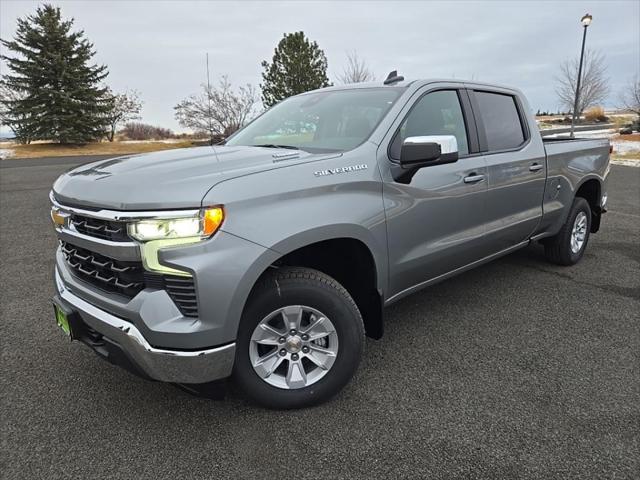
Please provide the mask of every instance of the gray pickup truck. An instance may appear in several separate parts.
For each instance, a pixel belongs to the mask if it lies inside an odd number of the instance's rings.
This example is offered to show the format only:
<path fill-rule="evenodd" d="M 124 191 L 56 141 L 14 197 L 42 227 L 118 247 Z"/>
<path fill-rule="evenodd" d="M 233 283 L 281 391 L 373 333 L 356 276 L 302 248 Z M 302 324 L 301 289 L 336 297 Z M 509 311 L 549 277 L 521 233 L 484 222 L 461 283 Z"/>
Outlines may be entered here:
<path fill-rule="evenodd" d="M 58 178 L 51 193 L 51 215 L 60 244 L 56 253 L 54 306 L 57 323 L 73 339 L 83 342 L 104 358 L 146 378 L 197 388 L 230 376 L 252 400 L 271 408 L 295 408 L 320 403 L 340 391 L 355 373 L 362 355 L 365 335 L 379 339 L 383 333 L 383 308 L 409 294 L 535 242 L 543 243 L 550 262 L 572 266 L 583 256 L 590 234 L 598 231 L 606 206 L 610 148 L 608 140 L 542 139 L 525 97 L 516 89 L 472 82 L 444 80 L 407 81 L 392 74 L 385 82 L 332 87 L 291 97 L 268 110 L 220 145 L 128 156 L 80 166 Z"/>

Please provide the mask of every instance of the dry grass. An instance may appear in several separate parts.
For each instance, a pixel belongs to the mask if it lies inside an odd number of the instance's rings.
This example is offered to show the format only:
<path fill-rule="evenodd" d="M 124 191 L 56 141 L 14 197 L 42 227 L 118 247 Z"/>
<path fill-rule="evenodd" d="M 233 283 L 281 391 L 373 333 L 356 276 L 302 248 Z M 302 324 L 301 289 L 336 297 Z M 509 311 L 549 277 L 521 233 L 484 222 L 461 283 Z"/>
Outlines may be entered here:
<path fill-rule="evenodd" d="M 611 155 L 611 159 L 614 160 L 635 160 L 639 162 L 640 162 L 640 151 L 633 151 L 631 152 L 619 153 L 615 153 L 615 152 Z"/>
<path fill-rule="evenodd" d="M 603 107 L 599 106 L 595 106 L 590 108 L 584 112 L 584 116 L 587 121 L 594 121 L 605 117 L 605 112 Z"/>
<path fill-rule="evenodd" d="M 615 139 L 617 141 L 640 141 L 640 133 L 632 133 L 634 134 L 620 135 L 616 136 Z"/>
<path fill-rule="evenodd" d="M 558 115 L 552 114 L 554 115 L 545 115 L 535 116 L 536 120 L 543 122 L 550 122 L 550 121 L 564 118 L 564 115 Z"/>
<path fill-rule="evenodd" d="M 28 145 L 18 145 L 11 143 L 0 143 L 0 148 L 6 148 L 14 151 L 14 155 L 10 158 L 28 158 L 73 156 L 86 155 L 122 155 L 136 153 L 144 153 L 156 151 L 180 148 L 184 148 L 193 146 L 192 141 L 168 142 L 129 142 L 125 143 L 119 142 L 107 142 L 95 143 L 79 146 L 64 145 L 48 143 L 36 143 Z"/>
<path fill-rule="evenodd" d="M 632 115 L 617 115 L 619 116 L 615 116 L 611 117 L 616 129 L 617 129 L 621 128 L 630 123 L 632 123 L 635 117 Z"/>

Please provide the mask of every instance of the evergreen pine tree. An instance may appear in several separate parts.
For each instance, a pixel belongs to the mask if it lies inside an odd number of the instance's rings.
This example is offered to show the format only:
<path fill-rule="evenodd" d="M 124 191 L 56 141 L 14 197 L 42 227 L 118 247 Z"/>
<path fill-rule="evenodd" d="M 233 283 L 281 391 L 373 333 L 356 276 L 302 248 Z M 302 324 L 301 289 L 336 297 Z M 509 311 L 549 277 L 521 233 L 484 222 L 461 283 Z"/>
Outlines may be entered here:
<path fill-rule="evenodd" d="M 0 40 L 5 47 L 16 55 L 12 57 L 1 55 L 12 73 L 3 77 L 2 84 L 16 94 L 12 99 L 2 98 L 5 116 L 2 121 L 15 131 L 18 141 L 28 141 L 40 139 L 53 140 L 62 143 L 83 143 L 101 138 L 106 132 L 105 116 L 111 107 L 106 87 L 99 85 L 108 74 L 106 66 L 90 65 L 90 60 L 94 55 L 93 44 L 86 39 L 83 31 L 72 32 L 73 19 L 63 21 L 59 8 L 46 4 L 37 8 L 36 13 L 18 20 L 15 37 L 12 41 Z"/>
<path fill-rule="evenodd" d="M 262 75 L 263 81 L 261 85 L 263 105 L 269 107 L 290 96 L 331 85 L 327 76 L 327 60 L 323 50 L 321 50 L 316 42 L 310 42 L 305 36 L 304 32 L 300 32 L 285 34 L 275 50 L 271 65 L 266 61 L 261 62 L 264 69 Z"/>

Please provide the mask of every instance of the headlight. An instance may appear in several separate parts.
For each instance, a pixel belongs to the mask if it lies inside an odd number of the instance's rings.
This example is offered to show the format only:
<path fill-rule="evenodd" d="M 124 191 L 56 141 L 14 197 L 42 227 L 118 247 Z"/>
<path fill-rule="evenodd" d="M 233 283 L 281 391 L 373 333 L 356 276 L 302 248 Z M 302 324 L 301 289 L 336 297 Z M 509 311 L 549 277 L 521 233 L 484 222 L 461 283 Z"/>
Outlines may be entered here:
<path fill-rule="evenodd" d="M 214 207 L 201 210 L 198 214 L 194 216 L 178 218 L 139 220 L 128 225 L 128 232 L 131 237 L 139 241 L 144 242 L 166 239 L 183 239 L 187 238 L 196 240 L 208 238 L 216 232 L 220 226 L 224 218 L 224 210 L 220 207 Z"/>

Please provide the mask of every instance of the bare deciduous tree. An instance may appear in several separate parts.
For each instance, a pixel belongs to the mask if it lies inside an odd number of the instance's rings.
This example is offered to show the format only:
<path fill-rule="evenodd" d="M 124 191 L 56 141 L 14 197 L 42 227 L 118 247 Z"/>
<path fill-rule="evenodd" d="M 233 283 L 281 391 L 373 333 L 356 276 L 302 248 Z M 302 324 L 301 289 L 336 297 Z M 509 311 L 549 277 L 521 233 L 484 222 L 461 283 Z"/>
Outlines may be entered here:
<path fill-rule="evenodd" d="M 161 140 L 175 137 L 174 132 L 168 129 L 138 122 L 128 122 L 121 131 L 129 140 Z"/>
<path fill-rule="evenodd" d="M 370 81 L 375 81 L 375 77 L 366 64 L 364 60 L 359 57 L 356 51 L 347 52 L 347 64 L 344 69 L 342 74 L 338 75 L 338 81 L 343 84 L 367 82 Z"/>
<path fill-rule="evenodd" d="M 140 119 L 140 112 L 142 108 L 142 102 L 137 91 L 129 91 L 119 94 L 114 94 L 109 89 L 109 93 L 111 108 L 107 115 L 107 120 L 109 125 L 108 140 L 113 143 L 118 125 L 125 124 L 133 120 Z"/>
<path fill-rule="evenodd" d="M 197 132 L 206 132 L 212 140 L 219 136 L 228 136 L 243 126 L 253 113 L 258 96 L 254 87 L 249 84 L 239 87 L 237 91 L 233 90 L 227 76 L 222 76 L 217 87 L 213 86 L 202 85 L 203 92 L 201 94 L 191 95 L 174 107 L 176 119 L 181 126 Z"/>
<path fill-rule="evenodd" d="M 606 74 L 605 58 L 601 53 L 586 50 L 584 58 L 581 85 L 577 111 L 578 116 L 582 114 L 585 109 L 603 103 L 609 92 L 608 82 L 609 80 Z M 575 98 L 579 64 L 579 58 L 565 61 L 561 65 L 561 72 L 556 78 L 557 85 L 556 92 L 563 108 L 573 112 Z"/>
<path fill-rule="evenodd" d="M 636 74 L 633 78 L 630 79 L 628 84 L 620 94 L 619 103 L 619 108 L 633 113 L 640 116 L 640 75 Z"/>

